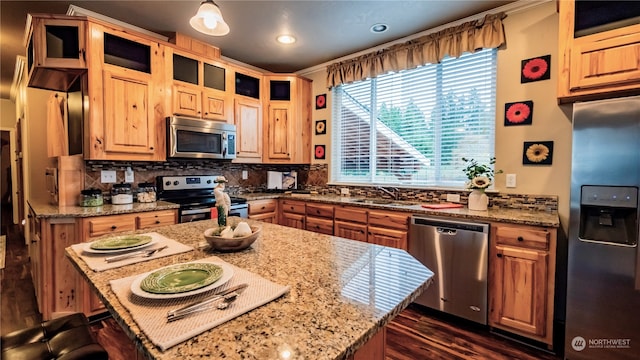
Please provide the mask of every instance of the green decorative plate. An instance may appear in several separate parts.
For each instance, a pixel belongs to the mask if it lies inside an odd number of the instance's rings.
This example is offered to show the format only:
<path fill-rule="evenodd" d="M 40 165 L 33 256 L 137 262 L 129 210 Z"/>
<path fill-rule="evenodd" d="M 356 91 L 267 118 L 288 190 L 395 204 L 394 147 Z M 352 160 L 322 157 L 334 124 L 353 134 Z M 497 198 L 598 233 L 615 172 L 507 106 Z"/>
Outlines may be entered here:
<path fill-rule="evenodd" d="M 152 240 L 152 236 L 142 235 L 125 235 L 123 236 L 112 237 L 95 241 L 91 243 L 90 248 L 91 250 L 115 251 L 140 247 L 144 245 L 149 244 Z"/>
<path fill-rule="evenodd" d="M 194 290 L 205 287 L 219 280 L 223 275 L 223 269 L 218 265 L 210 263 L 191 263 L 187 264 L 180 264 L 164 268 L 153 272 L 144 278 L 140 284 L 140 288 L 144 291 L 156 294 L 172 294 L 181 293 Z"/>

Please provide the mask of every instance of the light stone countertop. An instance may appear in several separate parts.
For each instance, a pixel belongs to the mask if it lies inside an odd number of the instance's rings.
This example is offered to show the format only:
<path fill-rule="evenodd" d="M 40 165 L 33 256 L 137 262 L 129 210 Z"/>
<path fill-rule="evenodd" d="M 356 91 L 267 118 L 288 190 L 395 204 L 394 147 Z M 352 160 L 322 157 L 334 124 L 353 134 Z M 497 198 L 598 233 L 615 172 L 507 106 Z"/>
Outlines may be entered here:
<path fill-rule="evenodd" d="M 380 199 L 365 199 L 354 197 L 343 197 L 331 195 L 292 196 L 279 193 L 253 193 L 249 194 L 236 195 L 249 200 L 274 199 L 287 199 L 300 201 L 325 203 L 335 205 L 344 205 L 367 208 L 407 212 L 415 214 L 463 219 L 474 221 L 491 222 L 499 222 L 559 228 L 560 222 L 558 214 L 550 212 L 515 209 L 491 208 L 486 211 L 477 211 L 469 210 L 466 206 L 461 208 L 441 209 L 428 209 L 421 206 L 421 203 L 416 202 L 397 200 L 399 201 L 389 200 L 391 204 L 377 204 L 372 202 Z"/>
<path fill-rule="evenodd" d="M 93 207 L 68 206 L 62 207 L 43 202 L 29 200 L 29 204 L 38 218 L 84 217 L 101 216 L 152 211 L 174 209 L 178 209 L 179 205 L 174 203 L 162 201 L 147 203 L 143 203 L 135 202 L 131 204 L 118 205 L 106 204 L 101 206 Z"/>
<path fill-rule="evenodd" d="M 365 343 L 427 288 L 433 273 L 405 251 L 277 225 L 247 220 L 251 224 L 262 225 L 262 235 L 249 249 L 234 253 L 221 253 L 199 250 L 143 262 L 97 273 L 90 270 L 75 252 L 68 247 L 66 255 L 92 285 L 117 321 L 149 359 L 191 359 L 195 358 L 228 359 L 281 359 L 286 350 L 291 353 L 290 359 L 346 359 Z M 109 281 L 153 270 L 168 265 L 196 260 L 215 255 L 229 263 L 257 274 L 271 281 L 292 287 L 290 292 L 278 299 L 162 352 L 152 345 L 111 290 Z M 216 221 L 207 220 L 155 228 L 152 230 L 167 237 L 195 247 L 204 240 L 203 231 L 216 225 Z"/>
<path fill-rule="evenodd" d="M 559 228 L 560 222 L 558 214 L 550 212 L 515 209 L 491 208 L 486 211 L 476 211 L 470 210 L 466 207 L 461 208 L 443 209 L 436 210 L 423 208 L 420 203 L 408 201 L 393 201 L 389 204 L 381 204 L 371 203 L 376 199 L 364 199 L 351 197 L 343 197 L 332 195 L 317 195 L 298 197 L 277 193 L 255 193 L 235 195 L 249 200 L 274 199 L 288 199 L 300 201 L 324 203 L 334 205 L 345 205 L 366 208 L 407 212 L 414 214 L 462 219 L 485 222 L 499 222 Z M 173 203 L 162 201 L 151 203 L 135 203 L 127 205 L 112 205 L 108 204 L 98 207 L 85 207 L 73 206 L 65 207 L 30 201 L 30 205 L 38 217 L 87 217 L 172 209 L 176 209 L 180 206 Z M 363 199 L 370 202 L 357 202 Z"/>

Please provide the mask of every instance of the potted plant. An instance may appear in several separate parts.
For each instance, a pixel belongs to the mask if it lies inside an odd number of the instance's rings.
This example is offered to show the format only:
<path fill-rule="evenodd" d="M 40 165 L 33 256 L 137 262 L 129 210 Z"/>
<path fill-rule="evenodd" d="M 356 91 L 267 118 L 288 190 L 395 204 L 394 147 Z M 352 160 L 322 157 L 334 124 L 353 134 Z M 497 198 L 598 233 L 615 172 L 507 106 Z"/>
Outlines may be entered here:
<path fill-rule="evenodd" d="M 492 184 L 493 179 L 496 174 L 502 173 L 502 170 L 494 171 L 493 166 L 496 161 L 496 157 L 491 157 L 488 165 L 486 164 L 480 164 L 474 159 L 461 158 L 467 165 L 463 170 L 469 180 L 466 185 L 467 188 L 472 190 L 468 198 L 468 206 L 469 210 L 475 210 L 482 211 L 487 210 L 488 204 L 488 198 L 484 191 Z"/>

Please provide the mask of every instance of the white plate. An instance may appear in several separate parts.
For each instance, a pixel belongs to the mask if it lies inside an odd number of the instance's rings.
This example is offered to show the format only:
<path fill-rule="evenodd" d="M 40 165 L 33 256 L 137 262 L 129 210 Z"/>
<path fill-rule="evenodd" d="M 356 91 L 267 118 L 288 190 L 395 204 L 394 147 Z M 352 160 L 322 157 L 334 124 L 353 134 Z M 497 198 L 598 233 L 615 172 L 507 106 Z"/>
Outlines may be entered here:
<path fill-rule="evenodd" d="M 234 273 L 233 269 L 229 264 L 210 261 L 202 261 L 202 263 L 211 263 L 220 266 L 223 270 L 222 277 L 217 281 L 209 285 L 202 288 L 186 292 L 171 294 L 156 294 L 147 292 L 141 289 L 140 285 L 143 279 L 151 273 L 159 270 L 165 268 L 165 267 L 161 268 L 142 274 L 135 278 L 131 285 L 131 289 L 132 293 L 140 297 L 151 299 L 170 299 L 181 298 L 199 294 L 212 290 L 223 285 L 233 277 Z M 167 267 L 172 267 L 177 264 L 166 266 Z"/>
<path fill-rule="evenodd" d="M 111 250 L 100 250 L 91 248 L 92 242 L 84 243 L 82 250 L 87 253 L 98 254 L 116 254 L 120 253 L 136 251 L 146 247 L 154 245 L 160 242 L 160 240 L 152 236 L 152 240 L 148 243 L 133 247 L 123 249 Z"/>

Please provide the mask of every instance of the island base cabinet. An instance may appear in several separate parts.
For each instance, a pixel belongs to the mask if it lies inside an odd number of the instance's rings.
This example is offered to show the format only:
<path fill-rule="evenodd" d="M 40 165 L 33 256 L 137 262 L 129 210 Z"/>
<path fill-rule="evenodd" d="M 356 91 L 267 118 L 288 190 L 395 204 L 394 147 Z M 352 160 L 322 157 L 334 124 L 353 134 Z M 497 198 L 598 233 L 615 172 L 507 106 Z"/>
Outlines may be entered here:
<path fill-rule="evenodd" d="M 34 284 L 39 310 L 42 315 L 43 321 L 67 315 L 82 310 L 82 291 L 83 281 L 65 255 L 65 248 L 78 242 L 78 236 L 75 218 L 52 218 L 40 220 L 40 237 L 31 239 L 33 248 L 30 252 Z"/>
<path fill-rule="evenodd" d="M 359 349 L 358 349 L 354 355 L 349 358 L 349 360 L 384 360 L 386 357 L 386 326 L 377 333 L 366 343 Z"/>
<path fill-rule="evenodd" d="M 80 275 L 67 258 L 65 251 L 70 246 L 102 236 L 177 223 L 177 210 L 163 210 L 128 214 L 82 218 L 38 218 L 34 212 L 30 209 L 30 238 L 29 253 L 32 264 L 32 274 L 38 306 L 44 320 L 49 320 L 76 312 L 82 312 L 88 316 L 97 315 L 107 310 L 89 285 Z"/>

